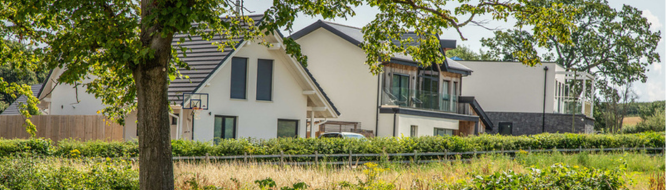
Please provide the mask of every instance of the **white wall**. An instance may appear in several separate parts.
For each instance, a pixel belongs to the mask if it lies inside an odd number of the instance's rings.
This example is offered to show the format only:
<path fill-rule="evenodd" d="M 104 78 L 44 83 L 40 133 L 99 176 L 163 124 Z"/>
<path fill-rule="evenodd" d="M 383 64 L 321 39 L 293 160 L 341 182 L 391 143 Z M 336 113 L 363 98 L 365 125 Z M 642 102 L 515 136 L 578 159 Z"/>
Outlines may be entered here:
<path fill-rule="evenodd" d="M 277 119 L 284 119 L 299 120 L 298 128 L 299 130 L 299 136 L 304 137 L 307 107 L 307 97 L 302 94 L 303 90 L 299 85 L 296 79 L 288 69 L 287 64 L 291 64 L 281 55 L 279 51 L 269 51 L 265 46 L 257 45 L 253 45 L 248 45 L 240 49 L 235 56 L 240 57 L 248 58 L 247 89 L 247 99 L 243 100 L 235 99 L 230 99 L 230 88 L 231 66 L 230 61 L 226 63 L 211 81 L 209 86 L 202 89 L 201 93 L 209 93 L 209 110 L 205 110 L 200 114 L 200 118 L 194 120 L 194 140 L 205 141 L 213 140 L 214 124 L 214 115 L 233 116 L 237 116 L 237 138 L 251 137 L 265 139 L 277 137 Z M 256 101 L 257 59 L 270 59 L 274 60 L 273 77 L 273 92 L 272 101 Z"/>
<path fill-rule="evenodd" d="M 364 64 L 366 59 L 366 55 L 362 49 L 341 38 L 325 29 L 320 28 L 297 40 L 301 47 L 303 54 L 308 56 L 308 68 L 323 89 L 334 104 L 341 114 L 338 118 L 333 120 L 340 121 L 361 122 L 361 128 L 375 131 L 377 115 L 377 88 L 378 76 L 372 75 L 368 66 Z"/>
<path fill-rule="evenodd" d="M 94 97 L 94 95 L 85 92 L 86 88 L 85 86 L 81 85 L 78 86 L 78 94 L 73 85 L 61 83 L 52 91 L 51 96 L 51 109 L 49 113 L 51 115 L 97 115 L 97 111 L 102 109 L 106 107 L 101 100 Z M 52 78 L 57 79 L 61 75 L 64 70 L 60 70 L 57 74 L 55 72 Z M 84 83 L 91 82 L 93 79 L 84 80 Z M 48 93 L 49 89 L 45 88 L 43 93 Z M 80 102 L 77 103 L 77 95 Z"/>
<path fill-rule="evenodd" d="M 457 61 L 473 70 L 472 76 L 463 77 L 462 88 L 462 95 L 467 96 L 474 96 L 485 111 L 490 112 L 517 112 L 540 113 L 543 111 L 544 99 L 544 66 L 548 67 L 547 75 L 546 96 L 546 113 L 552 113 L 554 104 L 555 72 L 562 70 L 554 63 L 545 63 L 531 67 L 522 64 L 518 62 L 495 62 L 473 61 Z"/>
<path fill-rule="evenodd" d="M 438 118 L 418 116 L 413 115 L 397 114 L 398 132 L 397 137 L 410 137 L 411 127 L 412 125 L 416 125 L 418 130 L 417 131 L 417 136 L 432 136 L 434 133 L 434 128 L 439 128 L 455 130 L 459 130 L 459 121 L 457 120 Z"/>

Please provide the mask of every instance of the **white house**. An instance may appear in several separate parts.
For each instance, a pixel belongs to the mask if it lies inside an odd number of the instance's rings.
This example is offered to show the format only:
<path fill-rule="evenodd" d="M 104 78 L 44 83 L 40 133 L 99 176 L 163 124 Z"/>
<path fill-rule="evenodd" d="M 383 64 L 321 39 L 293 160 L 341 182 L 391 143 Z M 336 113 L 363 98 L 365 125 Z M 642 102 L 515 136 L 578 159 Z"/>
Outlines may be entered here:
<path fill-rule="evenodd" d="M 172 138 L 179 138 L 203 141 L 210 141 L 216 138 L 241 138 L 248 137 L 265 139 L 279 137 L 293 136 L 306 137 L 306 119 L 311 118 L 336 118 L 340 115 L 335 106 L 305 67 L 285 53 L 282 37 L 278 36 L 269 36 L 253 41 L 239 40 L 236 48 L 226 48 L 223 52 L 209 42 L 193 35 L 191 41 L 186 41 L 182 45 L 192 49 L 184 58 L 181 52 L 178 56 L 190 65 L 192 70 L 178 69 L 182 74 L 188 75 L 190 79 L 177 79 L 171 82 L 168 91 L 172 110 Z M 95 114 L 106 105 L 81 89 L 77 91 L 71 86 L 61 85 L 56 86 L 51 82 L 62 73 L 63 69 L 55 69 L 44 84 L 45 88 L 38 95 L 44 99 L 41 107 L 47 114 L 62 115 L 82 115 Z M 191 100 L 182 98 L 189 93 L 207 93 L 207 109 L 194 114 L 192 110 L 183 108 L 183 101 L 187 106 Z M 136 114 L 129 114 L 125 128 L 125 140 L 136 138 Z M 257 43 L 263 40 L 273 44 L 270 48 Z M 253 15 L 252 18 L 260 22 L 262 15 Z M 177 35 L 174 39 L 174 46 L 181 36 L 187 35 Z M 220 37 L 215 37 L 216 41 L 225 40 Z"/>
<path fill-rule="evenodd" d="M 561 65 L 551 62 L 545 62 L 532 68 L 519 62 L 473 61 L 457 61 L 473 70 L 476 74 L 463 78 L 462 95 L 474 96 L 483 107 L 486 113 L 495 124 L 494 133 L 518 135 L 529 134 L 535 134 L 545 132 L 593 132 L 593 97 L 585 97 L 586 93 L 581 93 L 579 97 L 574 98 L 570 90 L 568 81 L 575 80 L 579 82 L 584 81 L 594 84 L 595 77 L 585 72 L 567 72 Z M 595 90 L 588 88 L 583 90 L 588 94 Z M 574 129 L 572 129 L 572 112 L 574 119 Z M 577 100 L 574 104 L 572 100 Z"/>
<path fill-rule="evenodd" d="M 317 121 L 320 125 L 319 132 L 340 131 L 352 131 L 381 136 L 414 136 L 455 134 L 459 135 L 472 134 L 484 132 L 486 125 L 489 129 L 492 124 L 489 120 L 481 118 L 481 122 L 476 110 L 470 111 L 470 105 L 476 103 L 479 112 L 483 112 L 471 96 L 459 101 L 460 90 L 462 86 L 462 78 L 471 74 L 472 70 L 452 60 L 426 68 L 420 67 L 410 56 L 397 56 L 386 62 L 382 62 L 384 70 L 380 75 L 370 74 L 368 66 L 364 64 L 366 60 L 366 53 L 358 46 L 364 39 L 360 28 L 333 23 L 320 20 L 295 33 L 291 37 L 301 45 L 302 53 L 308 56 L 308 69 L 316 76 L 319 83 L 336 103 L 337 108 L 345 114 L 335 119 Z M 442 51 L 455 48 L 455 40 L 441 40 Z"/>

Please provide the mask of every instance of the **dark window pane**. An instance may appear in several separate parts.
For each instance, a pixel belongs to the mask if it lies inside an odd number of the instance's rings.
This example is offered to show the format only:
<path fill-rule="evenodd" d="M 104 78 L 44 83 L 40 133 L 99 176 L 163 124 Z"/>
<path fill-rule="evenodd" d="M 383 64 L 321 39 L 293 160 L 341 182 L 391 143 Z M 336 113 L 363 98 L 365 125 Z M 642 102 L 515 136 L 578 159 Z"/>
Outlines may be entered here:
<path fill-rule="evenodd" d="M 247 58 L 242 58 L 234 57 L 232 58 L 231 77 L 231 91 L 230 89 L 231 98 L 240 99 L 246 99 L 246 86 L 247 64 Z"/>
<path fill-rule="evenodd" d="M 223 118 L 221 117 L 215 117 L 214 128 L 214 140 L 216 144 L 219 142 L 219 139 L 217 139 L 222 137 L 222 124 Z"/>
<path fill-rule="evenodd" d="M 230 116 L 215 116 L 214 127 L 214 135 L 215 143 L 218 143 L 219 139 L 230 139 L 235 138 L 236 122 L 236 117 Z"/>
<path fill-rule="evenodd" d="M 234 138 L 235 134 L 235 117 L 225 117 L 224 120 L 224 128 L 225 126 L 224 133 L 224 137 L 225 139 L 229 139 Z"/>
<path fill-rule="evenodd" d="M 266 60 L 260 59 L 258 60 L 257 81 L 257 90 L 256 99 L 259 100 L 268 100 L 268 101 L 272 100 L 272 88 L 273 60 Z"/>
<path fill-rule="evenodd" d="M 278 120 L 278 128 L 277 137 L 297 137 L 298 123 L 298 121 L 296 120 Z"/>

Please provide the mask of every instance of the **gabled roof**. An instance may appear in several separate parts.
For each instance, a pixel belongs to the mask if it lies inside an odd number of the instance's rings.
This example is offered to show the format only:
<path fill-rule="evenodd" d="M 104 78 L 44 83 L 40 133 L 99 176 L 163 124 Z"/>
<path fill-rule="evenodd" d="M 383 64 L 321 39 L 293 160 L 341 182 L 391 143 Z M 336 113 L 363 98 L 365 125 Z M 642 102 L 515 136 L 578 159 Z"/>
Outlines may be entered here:
<path fill-rule="evenodd" d="M 170 104 L 182 104 L 182 93 L 195 93 L 199 91 L 207 80 L 212 77 L 217 70 L 221 68 L 226 60 L 236 51 L 241 48 L 244 41 L 242 38 L 233 39 L 238 42 L 234 48 L 228 47 L 221 51 L 210 41 L 203 40 L 201 36 L 190 36 L 189 39 L 187 34 L 175 34 L 172 42 L 172 46 L 179 45 L 190 49 L 186 52 L 187 57 L 184 56 L 182 52 L 178 49 L 178 57 L 183 61 L 187 63 L 191 69 L 177 68 L 180 73 L 190 78 L 177 78 L 170 82 L 168 89 L 168 100 Z M 305 70 L 309 78 L 314 84 L 337 115 L 340 115 L 340 113 L 326 94 L 306 68 L 299 64 L 298 65 Z M 263 15 L 247 15 L 255 21 L 256 26 L 263 21 Z M 213 37 L 214 41 L 222 42 L 227 40 L 220 35 Z M 185 42 L 178 44 L 180 38 L 185 38 Z M 52 77 L 53 69 L 44 84 Z M 39 90 L 37 94 L 41 93 L 42 89 L 37 89 Z M 277 31 L 278 35 L 283 35 Z"/>
<path fill-rule="evenodd" d="M 361 28 L 325 21 L 319 20 L 314 23 L 296 32 L 289 37 L 296 40 L 320 28 L 323 28 L 336 35 L 357 46 L 359 46 L 364 40 Z M 472 70 L 458 63 L 449 64 L 450 59 L 446 59 L 445 63 L 441 64 L 442 70 L 445 71 L 467 75 L 471 74 Z M 413 66 L 417 66 L 418 64 L 410 55 L 394 55 L 391 60 L 391 62 Z M 442 51 L 445 49 L 454 49 L 456 45 L 456 40 L 440 39 L 440 47 Z M 410 37 L 416 37 L 415 33 L 407 33 L 403 35 L 405 38 Z"/>
<path fill-rule="evenodd" d="M 236 48 L 225 48 L 224 51 L 218 51 L 217 46 L 211 45 L 211 41 L 205 41 L 199 36 L 193 36 L 191 41 L 187 38 L 188 34 L 179 34 L 174 36 L 173 46 L 176 46 L 180 37 L 186 38 L 185 42 L 179 45 L 192 49 L 186 53 L 187 57 L 183 56 L 182 52 L 179 51 L 178 57 L 183 61 L 188 63 L 192 70 L 187 70 L 182 68 L 178 68 L 179 72 L 184 75 L 188 75 L 190 79 L 176 79 L 170 83 L 168 91 L 169 102 L 173 102 L 177 104 L 182 104 L 182 93 L 195 93 L 199 91 L 207 80 L 215 75 L 215 71 L 221 68 L 228 58 L 232 56 L 235 52 L 242 48 L 243 40 L 238 38 Z M 298 66 L 305 70 L 309 78 L 314 84 L 325 100 L 331 107 L 336 114 L 340 116 L 340 113 L 333 103 L 321 87 L 316 81 L 313 75 L 301 64 L 297 63 Z M 249 17 L 255 20 L 255 24 L 259 24 L 263 19 L 263 15 L 250 15 Z M 215 36 L 212 40 L 222 41 L 226 40 L 219 36 Z M 282 36 L 281 32 L 277 31 L 278 36 Z"/>
<path fill-rule="evenodd" d="M 1 115 L 19 115 L 20 113 L 18 107 L 19 102 L 21 102 L 25 104 L 27 104 L 27 98 L 25 95 L 21 95 L 0 114 Z M 42 84 L 36 84 L 31 86 L 31 89 L 34 96 L 37 96 L 42 87 Z"/>
<path fill-rule="evenodd" d="M 168 90 L 168 100 L 177 104 L 182 104 L 182 93 L 195 93 L 211 75 L 214 71 L 218 69 L 227 58 L 243 43 L 243 39 L 234 39 L 237 43 L 235 48 L 227 47 L 222 51 L 218 50 L 217 46 L 211 44 L 211 41 L 203 40 L 201 36 L 192 36 L 188 38 L 189 34 L 175 34 L 171 45 L 175 47 L 179 45 L 191 49 L 186 52 L 187 57 L 179 50 L 178 58 L 185 62 L 190 66 L 191 70 L 187 70 L 183 68 L 177 68 L 180 73 L 189 77 L 189 79 L 183 78 L 177 78 L 170 83 Z M 263 15 L 248 15 L 251 19 L 255 20 L 255 25 L 258 25 L 263 19 Z M 226 41 L 226 39 L 220 35 L 216 35 L 213 40 L 221 42 Z M 185 38 L 185 42 L 178 44 L 180 38 Z"/>

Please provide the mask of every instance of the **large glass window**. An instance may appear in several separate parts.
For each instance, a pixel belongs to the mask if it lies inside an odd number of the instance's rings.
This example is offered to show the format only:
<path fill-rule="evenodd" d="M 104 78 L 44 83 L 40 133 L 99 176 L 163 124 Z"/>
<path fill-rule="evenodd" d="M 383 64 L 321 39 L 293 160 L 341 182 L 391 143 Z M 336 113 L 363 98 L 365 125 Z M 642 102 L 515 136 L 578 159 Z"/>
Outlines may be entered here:
<path fill-rule="evenodd" d="M 246 85 L 247 77 L 246 79 L 247 73 L 247 58 L 232 57 L 231 74 L 231 82 L 230 97 L 236 99 L 246 99 Z"/>
<path fill-rule="evenodd" d="M 453 130 L 449 129 L 438 128 L 434 128 L 434 132 L 433 135 L 436 136 L 447 136 L 445 135 L 452 136 L 453 134 Z"/>
<path fill-rule="evenodd" d="M 439 103 L 437 99 L 438 99 L 439 95 L 439 84 L 438 82 L 439 80 L 436 75 L 426 75 L 418 77 L 421 79 L 421 88 L 417 97 L 422 103 L 422 108 L 434 109 L 438 109 Z"/>
<path fill-rule="evenodd" d="M 450 110 L 450 100 L 449 85 L 450 81 L 444 80 L 443 79 L 442 86 L 442 106 L 443 110 L 447 111 Z"/>
<path fill-rule="evenodd" d="M 407 103 L 409 95 L 409 76 L 405 75 L 395 74 L 393 74 L 392 81 L 392 92 L 391 92 L 394 97 L 398 102 L 396 102 L 400 105 L 407 105 Z"/>
<path fill-rule="evenodd" d="M 234 116 L 215 116 L 214 129 L 214 136 L 216 144 L 220 139 L 232 139 L 236 137 L 235 132 L 236 134 L 236 117 Z"/>
<path fill-rule="evenodd" d="M 288 120 L 280 119 L 279 118 L 278 123 L 277 137 L 298 137 L 298 120 Z"/>
<path fill-rule="evenodd" d="M 256 100 L 266 100 L 268 101 L 272 100 L 272 84 L 273 64 L 273 60 L 269 60 L 259 59 L 258 62 L 257 73 Z"/>

